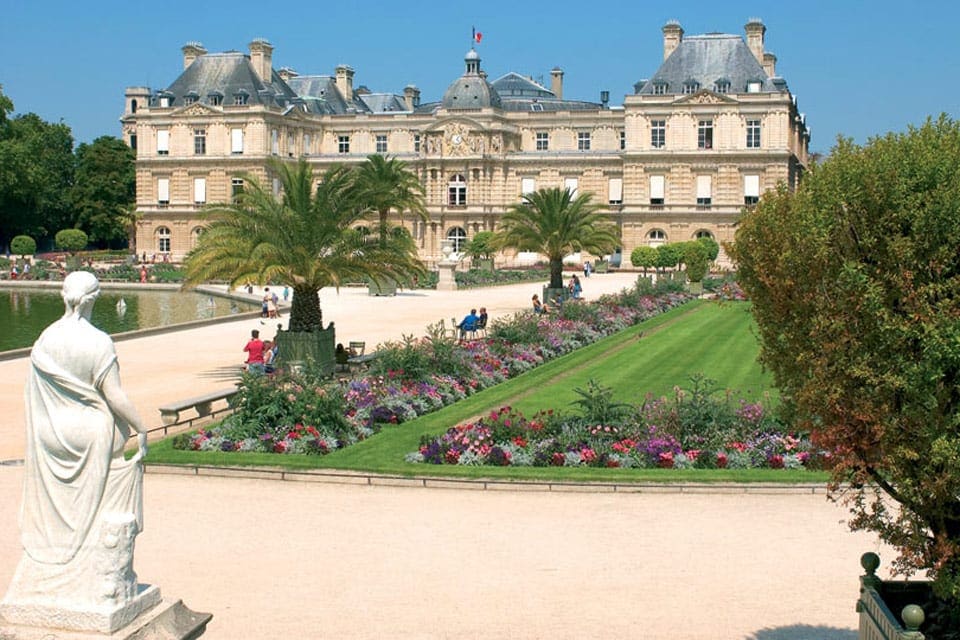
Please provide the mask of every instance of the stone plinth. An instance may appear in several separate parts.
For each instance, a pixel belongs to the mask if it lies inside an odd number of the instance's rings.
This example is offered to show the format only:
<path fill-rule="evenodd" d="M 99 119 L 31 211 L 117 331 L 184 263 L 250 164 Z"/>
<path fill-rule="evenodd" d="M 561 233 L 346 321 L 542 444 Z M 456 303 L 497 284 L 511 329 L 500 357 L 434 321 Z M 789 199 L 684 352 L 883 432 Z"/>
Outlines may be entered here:
<path fill-rule="evenodd" d="M 437 286 L 437 290 L 444 291 L 448 291 L 457 290 L 457 284 L 455 278 L 455 273 L 458 262 L 452 261 L 439 261 L 438 266 L 439 276 Z"/>
<path fill-rule="evenodd" d="M 57 627 L 55 621 L 62 621 L 75 613 L 51 611 L 52 617 L 42 621 L 43 624 L 14 623 L 8 615 L 9 607 L 5 606 L 0 621 L 0 640 L 104 640 L 191 640 L 202 636 L 213 615 L 207 613 L 195 612 L 186 607 L 181 600 L 163 600 L 154 603 L 151 608 L 111 633 Z M 18 611 L 27 619 L 40 614 L 40 607 L 35 607 L 33 612 Z M 153 592 L 159 597 L 159 589 L 150 586 L 143 595 Z"/>

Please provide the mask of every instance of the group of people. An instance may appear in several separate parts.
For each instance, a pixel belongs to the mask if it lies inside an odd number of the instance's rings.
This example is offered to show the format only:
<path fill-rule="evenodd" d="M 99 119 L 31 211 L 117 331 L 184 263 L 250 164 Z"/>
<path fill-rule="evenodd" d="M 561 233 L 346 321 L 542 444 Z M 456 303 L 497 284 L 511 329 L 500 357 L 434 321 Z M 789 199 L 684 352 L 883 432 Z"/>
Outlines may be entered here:
<path fill-rule="evenodd" d="M 246 370 L 253 374 L 274 373 L 276 359 L 279 351 L 276 337 L 272 340 L 260 341 L 260 331 L 255 329 L 251 331 L 251 338 L 242 350 L 247 353 Z M 282 331 L 282 324 L 278 324 L 277 335 Z"/>
<path fill-rule="evenodd" d="M 476 308 L 471 309 L 469 314 L 465 316 L 457 326 L 459 330 L 459 338 L 461 341 L 465 339 L 469 333 L 474 333 L 480 330 L 485 330 L 488 322 L 488 314 L 485 307 L 480 307 L 479 314 Z"/>
<path fill-rule="evenodd" d="M 582 295 L 582 285 L 578 276 L 574 274 L 569 281 L 566 287 L 569 298 L 573 300 L 580 300 Z M 532 297 L 532 309 L 535 314 L 550 314 L 551 308 L 546 301 L 541 301 L 538 295 L 534 294 Z M 562 305 L 563 301 L 562 297 L 558 297 L 553 300 L 558 305 Z M 589 265 L 589 263 L 584 264 Z"/>

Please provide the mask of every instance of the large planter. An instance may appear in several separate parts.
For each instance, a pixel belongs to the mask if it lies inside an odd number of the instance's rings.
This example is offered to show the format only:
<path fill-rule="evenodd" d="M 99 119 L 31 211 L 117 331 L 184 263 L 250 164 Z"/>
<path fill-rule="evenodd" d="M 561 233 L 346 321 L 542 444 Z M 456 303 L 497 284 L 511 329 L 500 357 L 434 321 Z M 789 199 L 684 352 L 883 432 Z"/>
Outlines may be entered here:
<path fill-rule="evenodd" d="M 926 601 L 930 591 L 929 582 L 882 581 L 874 574 L 880 563 L 878 555 L 869 551 L 861 556 L 861 566 L 867 571 L 860 579 L 861 587 L 856 609 L 859 614 L 859 640 L 924 640 L 925 635 L 919 630 L 925 619 L 924 611 L 915 603 Z M 899 618 L 892 612 L 899 611 Z"/>
<path fill-rule="evenodd" d="M 703 293 L 703 286 L 702 282 L 688 282 L 686 286 L 688 292 L 695 295 L 699 295 Z"/>
<path fill-rule="evenodd" d="M 551 288 L 545 285 L 542 289 L 542 302 L 548 305 L 556 306 L 557 304 L 565 301 L 569 296 L 569 292 L 566 287 L 556 288 Z"/>
<path fill-rule="evenodd" d="M 494 268 L 494 263 L 493 259 L 480 258 L 472 260 L 472 267 L 483 270 L 492 271 Z"/>
<path fill-rule="evenodd" d="M 388 278 L 381 278 L 375 280 L 373 279 L 368 282 L 368 291 L 369 295 L 380 296 L 394 296 L 397 294 L 398 284 L 395 280 Z"/>
<path fill-rule="evenodd" d="M 278 351 L 278 361 L 280 365 L 293 369 L 303 366 L 303 363 L 311 363 L 320 369 L 324 375 L 333 375 L 335 368 L 335 332 L 333 322 L 325 329 L 309 332 L 280 331 L 277 335 Z"/>

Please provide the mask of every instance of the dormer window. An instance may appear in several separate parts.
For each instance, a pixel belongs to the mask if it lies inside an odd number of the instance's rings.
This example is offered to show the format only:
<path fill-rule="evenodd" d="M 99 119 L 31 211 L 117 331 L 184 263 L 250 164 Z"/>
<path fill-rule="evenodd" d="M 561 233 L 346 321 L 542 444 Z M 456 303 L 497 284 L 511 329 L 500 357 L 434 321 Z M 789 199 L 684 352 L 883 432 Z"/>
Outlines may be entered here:
<path fill-rule="evenodd" d="M 717 93 L 724 94 L 729 93 L 731 85 L 730 81 L 724 78 L 720 78 L 715 83 L 715 90 Z"/>
<path fill-rule="evenodd" d="M 762 84 L 759 80 L 752 80 L 747 82 L 746 89 L 747 93 L 760 93 Z"/>
<path fill-rule="evenodd" d="M 699 90 L 700 86 L 698 82 L 694 80 L 688 80 L 683 83 L 682 90 L 683 94 L 694 94 Z"/>
<path fill-rule="evenodd" d="M 532 102 L 530 106 L 531 110 L 531 111 L 535 111 L 539 112 L 543 111 L 543 105 L 537 102 Z"/>
<path fill-rule="evenodd" d="M 168 108 L 172 106 L 174 97 L 172 94 L 164 92 L 166 93 L 161 93 L 158 97 L 159 106 L 162 108 Z"/>
<path fill-rule="evenodd" d="M 184 100 L 183 98 L 184 105 L 191 105 L 197 102 L 199 98 L 198 94 L 194 90 L 184 95 Z"/>
<path fill-rule="evenodd" d="M 660 81 L 656 81 L 653 85 L 653 95 L 666 95 L 669 87 L 668 83 Z"/>
<path fill-rule="evenodd" d="M 244 105 L 248 104 L 249 94 L 245 91 L 241 90 L 234 94 L 234 105 Z"/>
<path fill-rule="evenodd" d="M 213 92 L 208 94 L 207 101 L 209 105 L 216 106 L 221 106 L 223 102 L 223 94 L 217 92 Z"/>

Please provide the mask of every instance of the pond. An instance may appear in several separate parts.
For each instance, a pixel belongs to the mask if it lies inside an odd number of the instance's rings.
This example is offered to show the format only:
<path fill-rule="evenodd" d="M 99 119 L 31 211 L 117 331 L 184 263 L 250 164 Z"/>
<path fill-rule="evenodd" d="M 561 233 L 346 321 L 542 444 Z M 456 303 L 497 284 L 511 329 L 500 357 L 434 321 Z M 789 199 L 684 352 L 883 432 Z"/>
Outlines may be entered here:
<path fill-rule="evenodd" d="M 196 320 L 224 316 L 258 309 L 259 305 L 235 301 L 227 298 L 192 292 L 149 290 L 104 289 L 101 293 L 93 309 L 92 324 L 111 334 L 141 329 L 152 328 Z M 5 328 L 0 334 L 0 351 L 32 346 L 42 330 L 64 314 L 64 305 L 58 289 L 0 289 L 0 326 Z"/>

